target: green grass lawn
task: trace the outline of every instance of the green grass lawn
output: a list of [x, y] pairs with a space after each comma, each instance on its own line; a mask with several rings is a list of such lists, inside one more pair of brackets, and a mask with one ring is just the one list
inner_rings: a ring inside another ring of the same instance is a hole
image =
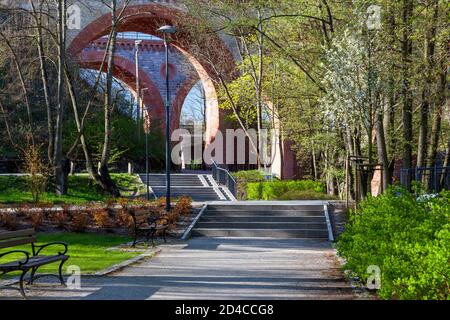
[[[64, 196], [59, 197], [55, 194], [51, 192], [44, 193], [40, 198], [40, 202], [59, 204], [84, 204], [88, 202], [109, 200], [109, 196], [102, 192], [87, 175], [77, 175], [75, 176], [69, 176], [68, 194]], [[0, 204], [32, 203], [32, 196], [28, 189], [26, 177], [8, 176], [0, 176]], [[139, 186], [136, 176], [125, 174], [113, 174], [112, 178], [121, 189], [133, 189]], [[123, 196], [127, 196], [127, 192], [123, 192]]]
[[[80, 267], [82, 274], [91, 274], [109, 267], [113, 265], [132, 258], [140, 254], [139, 252], [108, 251], [106, 249], [131, 241], [129, 237], [114, 235], [80, 234], [72, 233], [56, 233], [52, 234], [42, 233], [38, 233], [38, 244], [43, 244], [51, 242], [64, 242], [68, 243], [68, 254], [70, 257], [66, 263], [64, 272], [67, 272], [67, 266], [76, 265]], [[57, 273], [59, 264], [55, 263], [40, 268], [37, 273]], [[10, 261], [23, 258], [23, 254], [12, 254], [6, 257], [0, 258], [0, 264]], [[31, 253], [31, 245], [23, 245], [12, 248], [0, 250], [0, 254], [12, 250], [24, 250]], [[61, 247], [60, 245], [42, 250], [42, 254], [46, 255], [57, 254]], [[14, 275], [12, 272], [10, 275]]]

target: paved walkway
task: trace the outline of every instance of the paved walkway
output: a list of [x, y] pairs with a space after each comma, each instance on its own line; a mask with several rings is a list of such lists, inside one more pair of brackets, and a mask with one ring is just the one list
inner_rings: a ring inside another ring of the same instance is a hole
[[[356, 298], [350, 286], [343, 278], [333, 250], [328, 242], [286, 239], [242, 239], [220, 238], [196, 238], [187, 243], [161, 246], [163, 252], [151, 259], [127, 268], [107, 277], [83, 277], [82, 282], [82, 290], [72, 291], [55, 286], [34, 288], [28, 292], [30, 297], [36, 299], [131, 299], [135, 300], [152, 299], [313, 299], [352, 299]], [[8, 291], [9, 298], [18, 297], [14, 291]], [[0, 292], [0, 296], [5, 297], [6, 292]]]

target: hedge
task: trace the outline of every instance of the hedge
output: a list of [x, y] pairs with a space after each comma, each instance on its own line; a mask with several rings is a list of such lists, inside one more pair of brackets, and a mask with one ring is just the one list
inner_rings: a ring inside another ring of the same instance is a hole
[[384, 299], [450, 299], [450, 195], [448, 191], [441, 194], [440, 198], [418, 198], [397, 187], [378, 197], [370, 197], [361, 203], [360, 210], [351, 219], [344, 233], [339, 237], [337, 247], [339, 255], [346, 260], [345, 269], [351, 271], [365, 283], [368, 278], [367, 268], [372, 265], [378, 266], [381, 271], [381, 287], [378, 291], [379, 296]]
[[261, 182], [265, 181], [265, 177], [263, 173], [261, 171], [257, 170], [251, 170], [247, 171], [240, 171], [232, 174], [235, 179], [236, 179], [237, 185], [237, 198], [240, 200], [246, 200], [247, 198], [248, 186], [249, 183]]
[[318, 181], [306, 180], [300, 180], [298, 181], [275, 181], [267, 182], [249, 183], [247, 186], [247, 194], [248, 200], [275, 200], [280, 198], [288, 192], [297, 191], [311, 191], [319, 193], [325, 193], [325, 187], [323, 183]]

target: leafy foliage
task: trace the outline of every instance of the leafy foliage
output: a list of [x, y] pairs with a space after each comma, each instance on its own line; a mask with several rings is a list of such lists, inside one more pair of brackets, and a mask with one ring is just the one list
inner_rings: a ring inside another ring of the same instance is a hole
[[243, 200], [247, 199], [248, 185], [250, 183], [260, 182], [264, 182], [265, 180], [264, 174], [261, 171], [257, 170], [250, 170], [248, 171], [241, 171], [234, 173], [232, 173], [232, 175], [235, 179], [237, 183], [237, 198], [241, 200]]
[[323, 193], [324, 192], [319, 192], [308, 190], [293, 190], [285, 193], [276, 199], [278, 200], [282, 200], [286, 201], [291, 200], [337, 200], [337, 197]]
[[40, 147], [33, 144], [29, 144], [23, 151], [24, 167], [24, 171], [28, 174], [25, 179], [26, 179], [27, 185], [33, 199], [33, 202], [37, 203], [41, 195], [45, 192], [49, 179], [51, 172], [51, 168], [42, 160], [40, 152]]
[[318, 181], [306, 180], [300, 180], [298, 181], [275, 181], [269, 182], [249, 183], [247, 191], [249, 200], [275, 200], [280, 198], [288, 192], [299, 191], [312, 191], [316, 193], [324, 193], [325, 187], [323, 183]]
[[[109, 195], [98, 188], [92, 180], [86, 175], [77, 175], [75, 176], [69, 176], [68, 182], [69, 184], [69, 190], [67, 195], [59, 197], [52, 192], [48, 191], [40, 195], [40, 200], [49, 203], [59, 203], [82, 204], [94, 201], [105, 201], [109, 199]], [[5, 203], [9, 204], [14, 203], [22, 203], [33, 202], [33, 196], [28, 187], [27, 178], [20, 176], [0, 176], [0, 203]], [[113, 174], [112, 178], [119, 187], [127, 190], [133, 187], [136, 183], [135, 177], [127, 174]]]
[[191, 214], [192, 206], [192, 199], [189, 197], [184, 196], [179, 198], [173, 210], [175, 212], [181, 216], [187, 216]]
[[361, 280], [366, 281], [368, 276], [366, 272], [367, 266], [376, 265], [381, 268], [381, 288], [378, 293], [383, 299], [448, 299], [450, 295], [449, 285], [450, 277], [450, 193], [445, 192], [438, 198], [419, 201], [414, 196], [399, 188], [392, 188], [384, 195], [377, 197], [370, 197], [362, 203], [360, 209], [348, 225], [346, 231], [340, 236], [337, 247], [339, 254], [346, 259], [345, 268], [355, 273]]
[[[113, 124], [110, 166], [114, 168], [113, 164], [121, 160], [140, 162], [145, 155], [145, 140], [142, 132], [140, 138], [137, 133], [137, 128], [138, 124], [131, 118], [118, 110], [117, 112], [112, 115]], [[95, 113], [90, 117], [85, 129], [87, 140], [93, 151], [94, 161], [101, 158], [102, 147], [104, 131], [103, 124], [104, 119], [102, 113]], [[161, 132], [158, 128], [159, 123], [154, 123], [149, 134], [150, 156], [154, 170], [162, 168], [165, 151]], [[74, 120], [69, 120], [66, 126], [66, 148], [69, 148], [76, 141], [78, 134]], [[81, 147], [77, 149], [80, 158], [82, 158]]]

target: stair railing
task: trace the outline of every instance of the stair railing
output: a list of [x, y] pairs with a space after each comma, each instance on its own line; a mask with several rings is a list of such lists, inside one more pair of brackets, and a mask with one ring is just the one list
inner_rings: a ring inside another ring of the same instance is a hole
[[227, 169], [220, 167], [213, 159], [212, 164], [212, 173], [213, 177], [215, 180], [219, 185], [227, 187], [234, 197], [238, 196], [237, 195], [237, 183], [233, 176], [231, 174]]

